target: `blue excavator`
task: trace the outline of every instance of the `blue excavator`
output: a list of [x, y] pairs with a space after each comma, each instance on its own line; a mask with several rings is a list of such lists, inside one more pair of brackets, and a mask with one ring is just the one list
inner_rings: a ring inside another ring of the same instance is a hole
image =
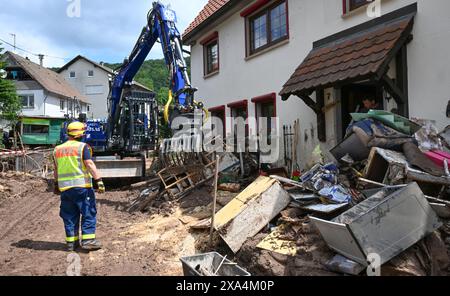
[[[181, 35], [176, 26], [177, 18], [174, 11], [159, 2], [155, 2], [147, 17], [147, 24], [143, 29], [130, 55], [115, 73], [110, 82], [110, 93], [108, 97], [108, 121], [85, 121], [87, 125], [87, 132], [84, 141], [91, 145], [94, 151], [95, 161], [105, 178], [140, 177], [145, 176], [145, 153], [150, 150], [154, 150], [158, 147], [159, 129], [159, 118], [163, 117], [170, 126], [177, 117], [192, 118], [196, 112], [206, 112], [202, 104], [194, 101], [194, 94], [197, 89], [192, 86], [188, 75], [187, 66], [183, 53]], [[163, 114], [158, 110], [157, 101], [153, 92], [134, 91], [132, 88], [133, 80], [153, 47], [158, 41], [161, 45], [164, 57], [170, 76], [170, 83], [169, 100], [164, 108]], [[61, 133], [63, 138], [66, 126], [72, 121], [68, 120], [64, 125]]]

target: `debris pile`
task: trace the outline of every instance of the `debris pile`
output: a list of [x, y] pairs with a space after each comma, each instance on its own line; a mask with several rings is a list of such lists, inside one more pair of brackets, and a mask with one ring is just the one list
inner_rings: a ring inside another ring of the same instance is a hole
[[49, 182], [39, 177], [34, 176], [26, 173], [16, 172], [0, 173], [0, 201], [7, 199], [14, 199], [26, 196], [31, 192], [40, 192], [49, 190]]
[[[428, 122], [414, 121], [383, 111], [372, 111], [367, 114], [352, 114], [354, 121], [349, 128], [345, 140], [329, 152], [336, 158], [327, 163], [318, 163], [299, 177], [298, 181], [280, 175], [261, 176], [215, 214], [214, 229], [242, 265], [258, 275], [296, 275], [363, 274], [373, 262], [379, 262], [382, 275], [448, 275], [450, 271], [449, 247], [450, 243], [450, 191], [448, 129], [440, 133]], [[212, 227], [209, 219], [204, 227]], [[227, 185], [218, 188], [228, 189]]]
[[[245, 268], [256, 275], [304, 275], [363, 274], [374, 261], [380, 264], [382, 274], [397, 275], [436, 275], [449, 274], [450, 261], [447, 251], [450, 244], [450, 218], [449, 127], [440, 133], [429, 121], [411, 120], [383, 111], [371, 111], [366, 114], [352, 114], [353, 120], [347, 131], [345, 139], [306, 171], [300, 173], [289, 168], [268, 169], [258, 175], [257, 155], [235, 153], [166, 154], [157, 177], [142, 184], [145, 188], [131, 205], [128, 211], [148, 211], [158, 214], [182, 202], [187, 196], [207, 194], [207, 202], [190, 213], [183, 223], [193, 231], [211, 230], [210, 242], [205, 251], [225, 251], [230, 260], [234, 258]], [[203, 276], [215, 274], [215, 270], [197, 266], [190, 267], [190, 273]], [[217, 186], [210, 186], [217, 172], [221, 174], [215, 180]], [[206, 185], [210, 190], [201, 190]], [[217, 165], [217, 154], [220, 160]]]

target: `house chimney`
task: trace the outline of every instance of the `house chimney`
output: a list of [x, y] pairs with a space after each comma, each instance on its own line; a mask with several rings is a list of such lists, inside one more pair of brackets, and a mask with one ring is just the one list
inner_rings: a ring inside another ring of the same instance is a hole
[[44, 55], [43, 54], [40, 54], [38, 55], [39, 59], [41, 68], [42, 66], [43, 68], [43, 63]]

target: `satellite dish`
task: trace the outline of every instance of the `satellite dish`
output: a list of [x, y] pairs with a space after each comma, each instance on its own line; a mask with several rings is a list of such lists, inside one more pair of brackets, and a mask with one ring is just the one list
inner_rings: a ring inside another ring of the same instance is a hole
[[1, 79], [5, 79], [7, 76], [7, 72], [5, 70], [1, 69], [0, 70], [0, 77]]

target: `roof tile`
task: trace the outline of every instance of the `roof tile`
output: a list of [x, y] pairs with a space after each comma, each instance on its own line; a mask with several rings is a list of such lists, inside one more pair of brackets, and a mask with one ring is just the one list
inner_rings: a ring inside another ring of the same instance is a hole
[[208, 2], [193, 21], [191, 23], [188, 27], [183, 34], [183, 36], [184, 36], [190, 33], [197, 27], [202, 23], [212, 16], [221, 8], [231, 0], [208, 0]]
[[5, 53], [10, 56], [15, 62], [45, 89], [50, 92], [55, 94], [61, 96], [68, 98], [73, 98], [75, 97], [79, 100], [85, 103], [89, 103], [88, 102], [87, 98], [82, 95], [73, 87], [65, 80], [63, 76], [51, 70], [34, 63], [29, 60], [11, 52]]

